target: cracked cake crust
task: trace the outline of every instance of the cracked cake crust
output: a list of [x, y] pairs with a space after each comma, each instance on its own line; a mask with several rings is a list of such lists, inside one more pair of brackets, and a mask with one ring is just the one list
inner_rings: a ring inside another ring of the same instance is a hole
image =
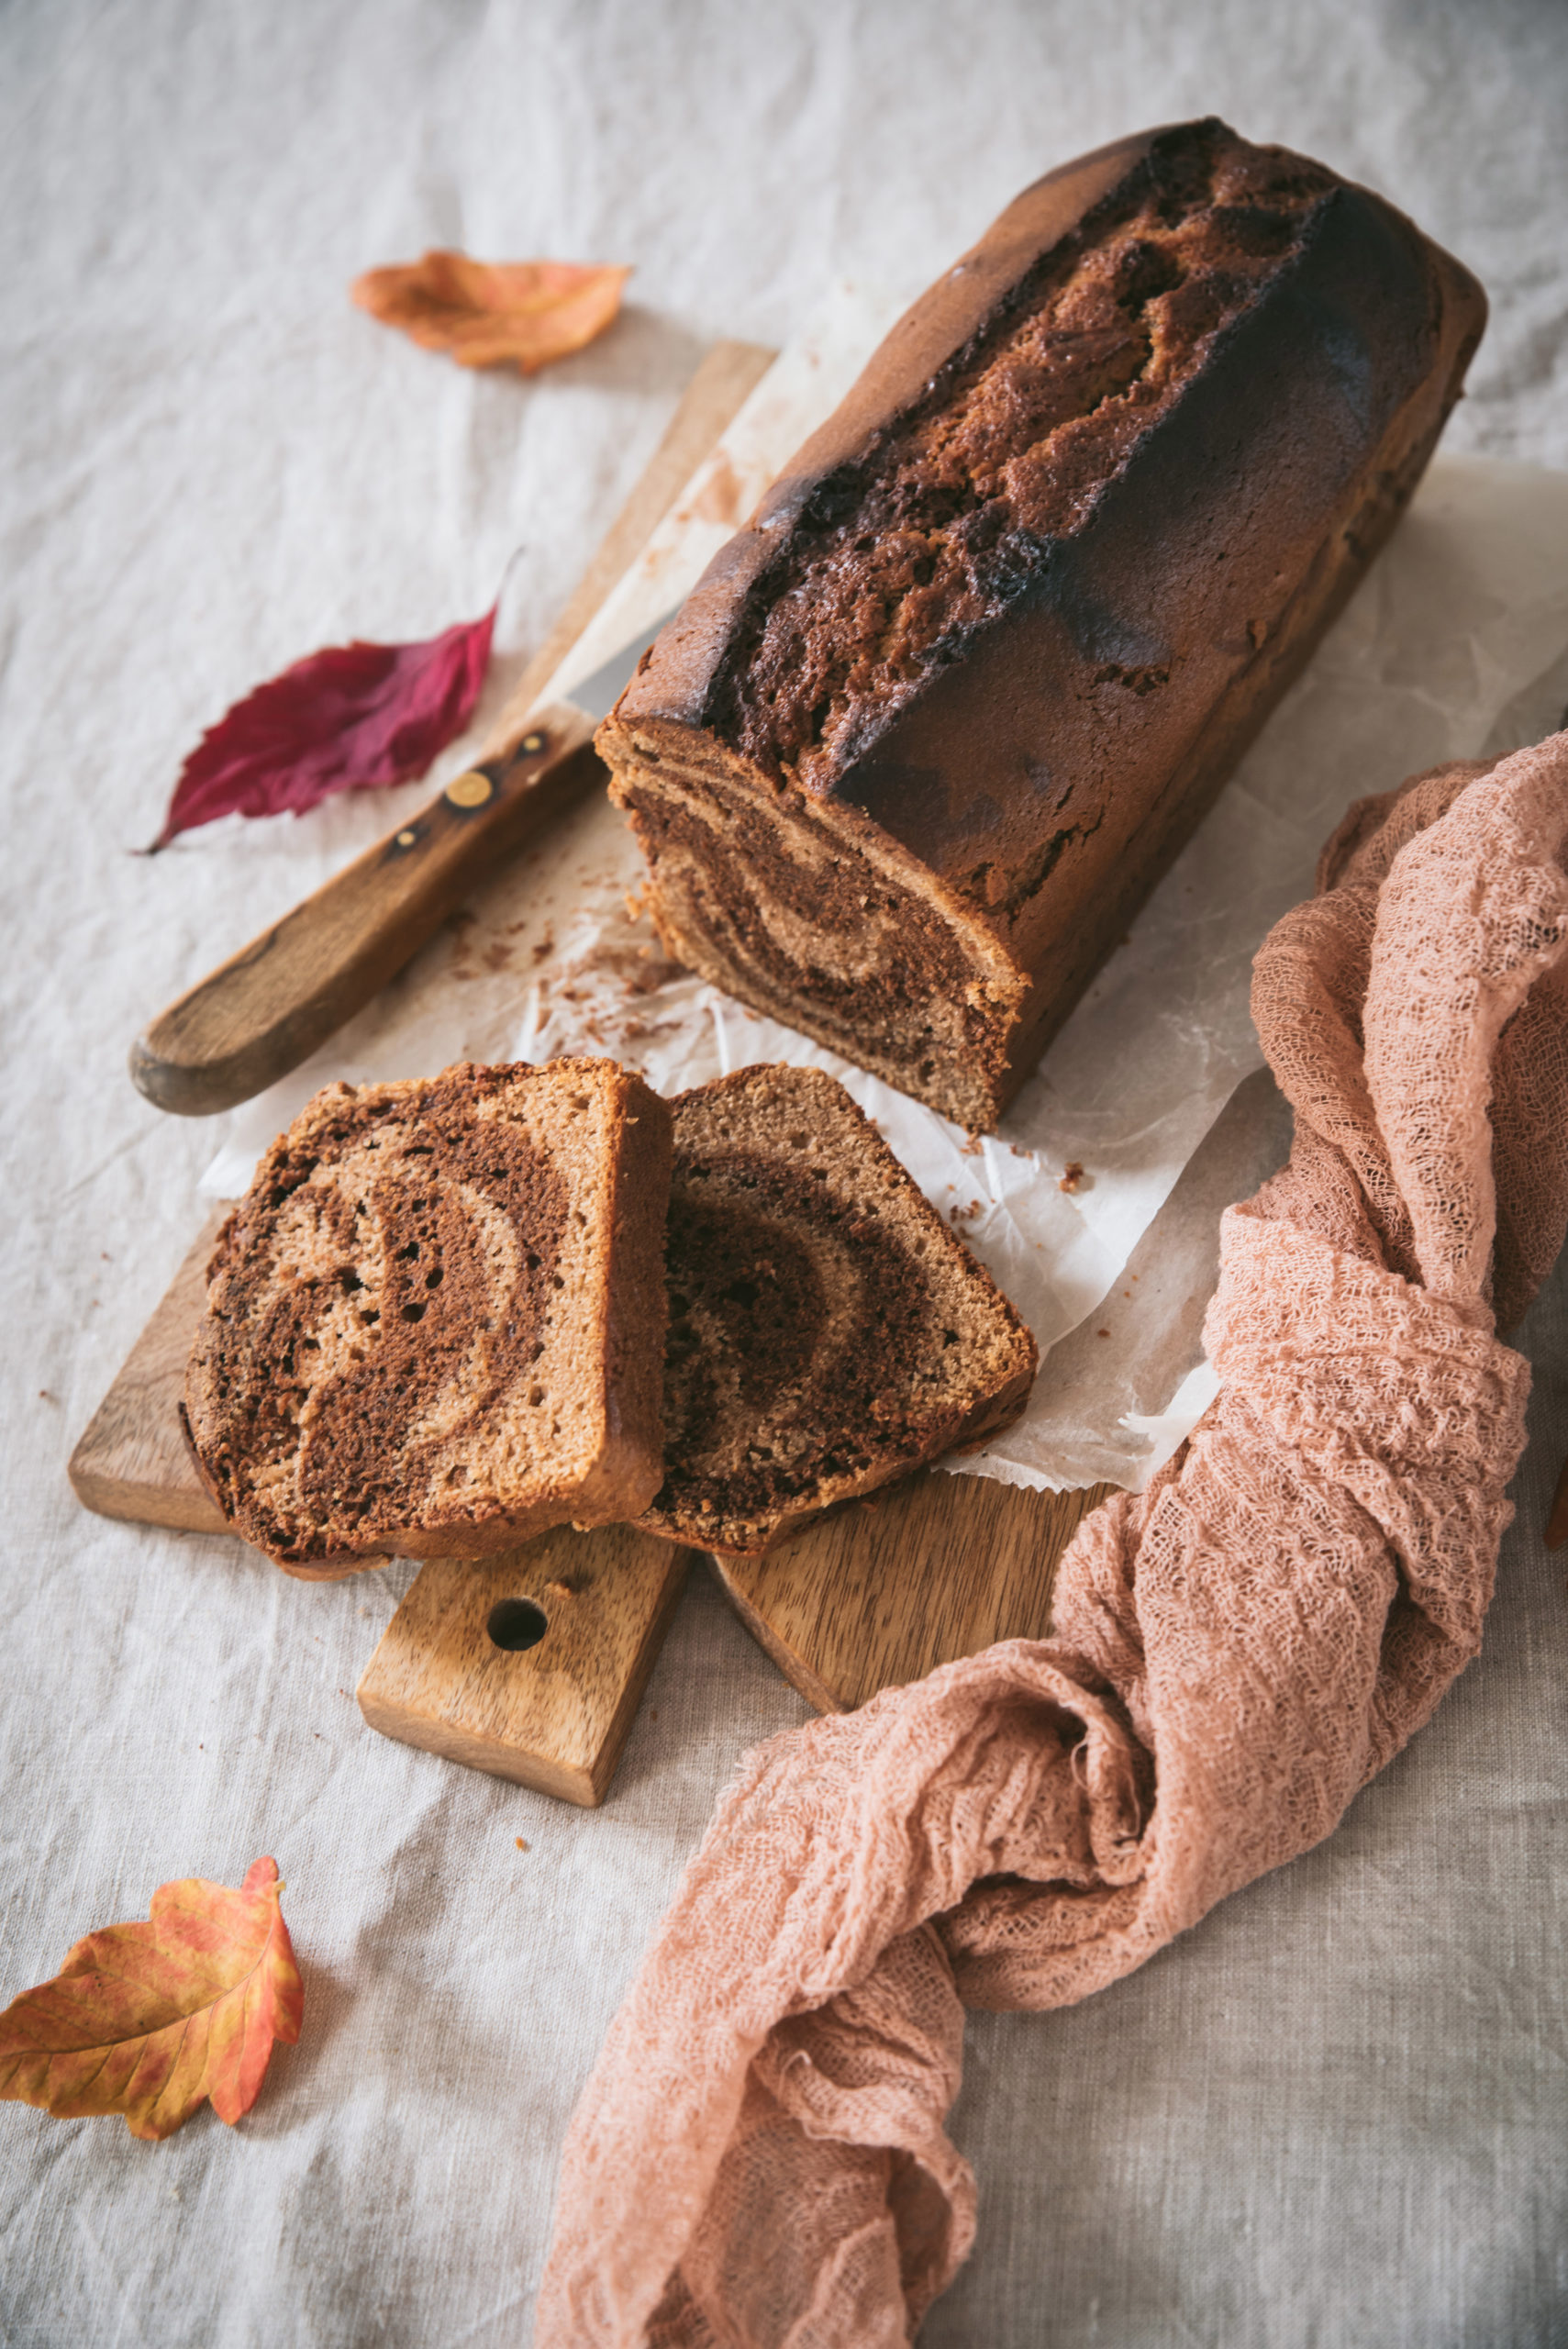
[[897, 325], [834, 416], [800, 452], [666, 629], [596, 739], [650, 863], [651, 907], [672, 955], [970, 1127], [990, 1127], [1382, 544], [1424, 467], [1485, 323], [1485, 299], [1474, 280], [1383, 200], [1304, 157], [1247, 143], [1212, 118], [1124, 140], [1036, 183]]

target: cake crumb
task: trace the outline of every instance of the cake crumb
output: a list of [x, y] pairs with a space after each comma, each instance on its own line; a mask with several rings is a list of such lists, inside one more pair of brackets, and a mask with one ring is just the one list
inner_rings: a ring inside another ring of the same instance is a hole
[[516, 1847], [519, 1852], [526, 1853], [529, 1850], [528, 1842], [520, 1836], [517, 1836], [515, 1840]]
[[1064, 1194], [1074, 1194], [1084, 1186], [1085, 1171], [1081, 1162], [1073, 1160], [1068, 1162], [1059, 1181], [1059, 1189]]

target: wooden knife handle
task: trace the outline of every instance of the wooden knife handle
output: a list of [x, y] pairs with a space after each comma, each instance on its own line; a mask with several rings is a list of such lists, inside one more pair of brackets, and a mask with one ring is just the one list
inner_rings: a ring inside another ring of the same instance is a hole
[[537, 710], [514, 745], [456, 776], [423, 810], [370, 849], [161, 1013], [131, 1048], [130, 1073], [140, 1093], [165, 1111], [199, 1116], [222, 1111], [253, 1097], [304, 1061], [373, 996], [504, 857], [514, 854], [571, 802], [605, 780], [605, 770], [592, 750], [593, 721], [568, 703]]

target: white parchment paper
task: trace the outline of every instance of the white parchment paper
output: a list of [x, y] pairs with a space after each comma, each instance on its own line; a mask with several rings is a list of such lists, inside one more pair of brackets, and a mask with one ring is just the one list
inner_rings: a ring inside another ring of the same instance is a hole
[[[317, 645], [424, 635], [486, 607], [513, 549], [512, 637], [539, 642], [715, 335], [785, 343], [833, 269], [923, 286], [1039, 172], [1132, 128], [1211, 110], [1378, 187], [1480, 274], [1494, 314], [1450, 439], [1465, 449], [1568, 468], [1568, 14], [1558, 0], [1171, 0], [782, 1], [473, 0], [17, 0], [0, 11], [0, 232], [10, 306], [0, 364], [0, 766], [5, 780], [5, 1349], [6, 1670], [0, 1698], [0, 2003], [50, 1975], [81, 1932], [145, 1913], [153, 1887], [194, 1874], [230, 1883], [272, 1853], [307, 1987], [305, 2029], [237, 2130], [205, 2110], [167, 2143], [0, 2104], [0, 2342], [25, 2349], [526, 2349], [567, 2121], [639, 1960], [744, 1751], [807, 1713], [703, 1571], [691, 1575], [604, 1807], [587, 1813], [373, 1733], [351, 1694], [415, 1569], [304, 1586], [234, 1542], [93, 1517], [72, 1496], [66, 1459], [195, 1234], [195, 1183], [222, 1129], [155, 1112], [125, 1075], [127, 1045], [161, 1007], [417, 805], [425, 785], [250, 824], [227, 818], [143, 861], [183, 753], [239, 694]], [[951, 2134], [980, 2181], [976, 2249], [920, 2331], [924, 2349], [1564, 2349], [1564, 1874], [1550, 1827], [1568, 1803], [1568, 1591], [1540, 1535], [1568, 1442], [1568, 1264], [1519, 1333], [1533, 1365], [1531, 1431], [1481, 1654], [1425, 1730], [1318, 1849], [1238, 1894], [1133, 1977], [1051, 2016], [971, 2014]], [[377, 327], [346, 299], [355, 272], [436, 246], [639, 263], [614, 332], [537, 378], [463, 371]], [[1210, 1267], [1168, 1235], [1232, 1128], [1225, 1112], [1094, 1314], [1047, 1359], [1040, 1385], [1106, 1427], [1160, 1408], [1122, 1352], [1154, 1275], [1173, 1376]], [[375, 1014], [441, 984], [479, 1035], [521, 1026], [532, 952], [483, 905]], [[1562, 484], [1496, 472], [1496, 621], [1529, 604], [1519, 533], [1562, 531]], [[1393, 779], [1449, 738], [1413, 686], [1434, 631], [1407, 642], [1396, 692], [1413, 738], [1334, 778], [1345, 794]], [[563, 873], [558, 941], [578, 910]]]
[[[665, 962], [638, 897], [643, 865], [624, 818], [598, 799], [509, 868], [363, 1014], [293, 1077], [240, 1110], [203, 1187], [219, 1197], [243, 1190], [259, 1152], [321, 1083], [429, 1074], [454, 1060], [542, 1059], [600, 1051], [639, 1069], [666, 1095], [751, 1062], [819, 1065], [839, 1077], [1027, 1319], [1045, 1355], [1102, 1304], [1238, 1084], [1260, 1063], [1247, 1001], [1251, 957], [1273, 920], [1310, 890], [1317, 852], [1349, 801], [1440, 761], [1532, 739], [1557, 722], [1568, 629], [1568, 478], [1479, 458], [1438, 459], [1389, 548], [1062, 1032], [995, 1136], [973, 1137], [789, 1029], [755, 1015]], [[810, 331], [781, 355], [540, 697], [560, 697], [682, 598], [806, 434], [831, 411], [896, 311], [889, 297], [843, 284]], [[1021, 1421], [955, 1470], [1040, 1487], [1111, 1481], [1137, 1488], [1184, 1436], [1211, 1396], [1195, 1330], [1129, 1286], [1132, 1314], [1114, 1344], [1138, 1408], [1118, 1409], [1118, 1379], [1044, 1375]], [[1201, 1186], [1164, 1235], [1173, 1251], [1207, 1247], [1219, 1206]]]

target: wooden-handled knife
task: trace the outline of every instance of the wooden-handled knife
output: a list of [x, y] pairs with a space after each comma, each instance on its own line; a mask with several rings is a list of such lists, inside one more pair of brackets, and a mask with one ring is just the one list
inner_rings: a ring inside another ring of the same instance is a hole
[[571, 704], [538, 707], [538, 696], [689, 484], [777, 355], [771, 348], [727, 339], [712, 347], [691, 380], [655, 453], [545, 642], [524, 672], [491, 755], [448, 785], [414, 820], [395, 831], [161, 1015], [131, 1050], [131, 1073], [139, 1089], [161, 1108], [190, 1116], [214, 1113], [247, 1099], [299, 1063], [378, 990], [502, 859], [525, 846], [573, 798], [596, 786], [604, 774], [588, 743], [594, 721], [612, 706], [653, 631], [628, 648], [577, 690]]
[[535, 709], [508, 747], [460, 774], [417, 815], [384, 838], [163, 1011], [131, 1048], [130, 1074], [140, 1093], [165, 1111], [200, 1116], [226, 1109], [251, 1097], [304, 1061], [395, 974], [499, 863], [528, 844], [567, 806], [604, 781], [605, 770], [592, 749], [593, 729], [613, 706], [662, 623], [662, 618], [586, 679], [572, 698]]

